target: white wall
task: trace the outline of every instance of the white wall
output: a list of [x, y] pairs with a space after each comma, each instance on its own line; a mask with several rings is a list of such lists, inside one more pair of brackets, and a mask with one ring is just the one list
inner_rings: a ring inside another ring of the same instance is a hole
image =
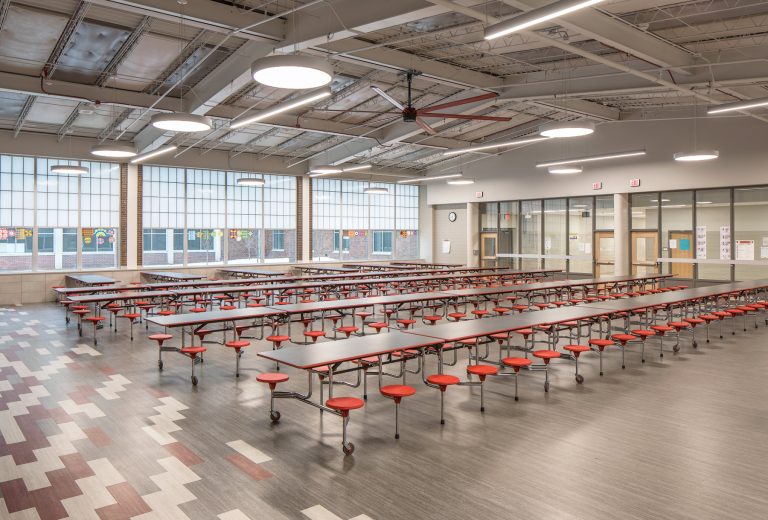
[[[720, 159], [696, 164], [677, 163], [672, 158], [673, 153], [692, 149], [693, 121], [640, 122], [634, 121], [600, 124], [593, 136], [533, 144], [501, 155], [474, 162], [480, 154], [462, 156], [464, 176], [476, 179], [476, 184], [467, 186], [453, 186], [438, 182], [430, 183], [428, 195], [428, 204], [440, 204], [510, 200], [662, 190], [760, 184], [768, 182], [768, 153], [764, 138], [768, 132], [768, 124], [745, 117], [715, 119], [700, 118], [698, 123], [699, 147], [720, 150]], [[639, 149], [644, 149], [649, 153], [644, 157], [584, 164], [584, 174], [556, 177], [535, 166], [536, 162]], [[452, 163], [444, 162], [430, 170], [430, 174], [444, 173]], [[629, 179], [641, 178], [641, 187], [629, 189]], [[591, 190], [592, 182], [603, 182], [603, 190]], [[483, 199], [475, 199], [475, 191], [484, 191]]]
[[[434, 207], [433, 237], [433, 258], [435, 262], [444, 263], [455, 263], [466, 264], [468, 260], [467, 256], [468, 238], [467, 208], [466, 204], [453, 204], [449, 205], [442, 205]], [[446, 254], [441, 251], [444, 239], [451, 241], [450, 253]], [[455, 212], [457, 216], [456, 222], [450, 222], [448, 216], [450, 212]]]

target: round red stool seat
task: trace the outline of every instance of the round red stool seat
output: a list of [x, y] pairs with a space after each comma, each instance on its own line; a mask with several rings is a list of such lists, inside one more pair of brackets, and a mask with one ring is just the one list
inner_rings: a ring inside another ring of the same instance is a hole
[[668, 325], [674, 328], [679, 331], [686, 328], [690, 327], [690, 324], [686, 322], [682, 321], [676, 321], [672, 322], [669, 322]]
[[340, 332], [344, 333], [348, 337], [353, 333], [357, 332], [359, 330], [357, 327], [351, 326], [343, 326], [336, 329], [339, 333]]
[[229, 341], [225, 343], [225, 347], [233, 348], [237, 350], [250, 346], [250, 342], [248, 341], [240, 340], [237, 340], [233, 341]]
[[453, 319], [458, 320], [462, 319], [466, 317], [466, 314], [464, 313], [460, 313], [456, 312], [454, 313], [450, 313], [447, 315], [448, 317]]
[[198, 354], [206, 352], [208, 348], [201, 346], [191, 346], [187, 347], [184, 347], [178, 350], [180, 353], [187, 354], [194, 357]]
[[161, 316], [167, 316], [174, 315], [175, 313], [175, 311], [169, 310], [159, 310], [157, 314]]
[[80, 316], [84, 316], [90, 313], [90, 310], [86, 309], [76, 309], [78, 310], [73, 310], [72, 313]]
[[350, 410], [362, 408], [365, 402], [361, 399], [352, 397], [339, 397], [326, 400], [326, 407], [342, 412], [342, 415], [347, 415]]
[[563, 347], [563, 349], [572, 353], [574, 357], [578, 357], [581, 353], [591, 351], [590, 347], [583, 345], [567, 345]]
[[488, 312], [487, 310], [477, 309], [476, 310], [472, 310], [471, 313], [476, 316], [480, 316], [480, 317], [484, 316], [488, 314]]
[[304, 331], [304, 336], [311, 338], [313, 342], [316, 342], [318, 338], [323, 337], [325, 337], [325, 332], [323, 331]]
[[700, 315], [700, 320], [701, 319], [708, 323], [712, 321], [716, 321], [720, 319], [719, 317], [712, 314], [702, 314], [704, 315]]
[[448, 386], [458, 384], [460, 381], [458, 377], [452, 375], [444, 374], [432, 374], [427, 377], [427, 382], [436, 385], [440, 386], [442, 391]]
[[174, 337], [170, 334], [169, 334], [157, 333], [159, 334], [155, 334], [148, 336], [148, 339], [161, 343], [168, 340], [172, 339]]
[[384, 322], [378, 322], [374, 323], [369, 323], [368, 326], [376, 330], [377, 334], [378, 333], [384, 328], [388, 328], [388, 324]]
[[498, 367], [491, 365], [467, 365], [467, 371], [469, 374], [478, 375], [482, 382], [486, 376], [492, 375], [496, 375], [498, 372]]
[[640, 337], [642, 339], [656, 335], [656, 331], [652, 330], [637, 329], [631, 331], [633, 335]]
[[402, 325], [407, 329], [408, 328], [412, 325], [416, 323], [416, 320], [412, 319], [397, 319], [396, 322], [397, 324]]
[[495, 307], [494, 306], [493, 311], [501, 315], [506, 314], [506, 313], [511, 311], [511, 308], [503, 307]]
[[532, 360], [527, 358], [511, 357], [507, 357], [502, 359], [502, 363], [506, 366], [512, 367], [516, 373], [521, 368], [527, 367], [532, 364]]
[[237, 307], [233, 305], [221, 305], [220, 308], [220, 310], [225, 310], [223, 311], [229, 310], [233, 310], [237, 309]]
[[87, 321], [94, 322], [92, 323], [97, 323], [106, 319], [106, 317], [102, 316], [89, 316], [85, 318], [83, 318]]
[[595, 346], [600, 350], [602, 351], [606, 347], [614, 345], [614, 343], [612, 340], [604, 339], [591, 339], [588, 343]]
[[290, 379], [287, 375], [280, 373], [265, 373], [257, 376], [256, 379], [259, 382], [265, 383], [269, 384], [270, 390], [274, 390], [275, 386], [280, 383], [288, 381]]
[[442, 316], [433, 315], [429, 315], [423, 317], [424, 320], [433, 324], [442, 319]]
[[550, 350], [538, 350], [532, 352], [533, 356], [542, 359], [547, 364], [551, 359], [560, 358], [562, 353], [556, 351]]
[[415, 388], [407, 385], [389, 385], [380, 388], [381, 394], [385, 396], [394, 399], [398, 404], [402, 398], [414, 395], [416, 392]]
[[610, 337], [614, 340], [619, 342], [623, 345], [631, 341], [637, 340], [638, 338], [637, 336], [630, 334], [623, 334], [619, 333], [621, 334], [614, 334]]
[[705, 323], [705, 320], [701, 318], [686, 318], [684, 321], [690, 324], [695, 327], [697, 325]]
[[420, 354], [418, 350], [414, 349], [406, 349], [404, 350], [392, 352], [393, 357], [404, 357], [406, 358], [418, 356]]
[[119, 317], [131, 320], [132, 321], [141, 317], [141, 314], [133, 313], [128, 313], [124, 314], [119, 316]]

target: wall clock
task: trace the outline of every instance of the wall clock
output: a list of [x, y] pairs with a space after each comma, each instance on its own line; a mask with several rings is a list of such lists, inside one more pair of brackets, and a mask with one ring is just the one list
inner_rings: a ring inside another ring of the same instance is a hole
[[450, 222], [455, 222], [457, 218], [457, 214], [455, 212], [451, 211], [448, 215], [448, 218]]

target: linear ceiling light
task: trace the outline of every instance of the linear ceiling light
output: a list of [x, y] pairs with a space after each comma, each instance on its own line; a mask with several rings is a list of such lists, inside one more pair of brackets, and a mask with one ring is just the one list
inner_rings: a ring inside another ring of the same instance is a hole
[[474, 179], [466, 179], [460, 178], [458, 179], [450, 180], [446, 181], [447, 184], [452, 185], [470, 185], [475, 183]]
[[135, 157], [137, 154], [136, 148], [131, 145], [112, 142], [94, 146], [90, 152], [91, 154], [99, 157], [118, 158], [128, 158]]
[[155, 157], [177, 150], [177, 146], [173, 145], [168, 145], [156, 149], [152, 151], [139, 155], [133, 158], [130, 162], [133, 164], [139, 163], [149, 159]]
[[581, 163], [615, 159], [647, 155], [645, 150], [637, 150], [635, 151], [630, 151], [584, 157], [565, 159], [540, 163], [536, 164], [536, 168], [547, 168], [551, 166], [572, 165]]
[[583, 136], [592, 134], [595, 130], [594, 123], [587, 121], [571, 121], [567, 122], [555, 122], [542, 125], [539, 129], [540, 136], [551, 138], [562, 138]]
[[557, 175], [578, 174], [583, 172], [583, 169], [581, 165], [562, 165], [558, 166], [552, 166], [548, 167], [548, 172], [551, 174]]
[[333, 68], [329, 62], [321, 58], [311, 56], [293, 55], [275, 55], [258, 59], [252, 64], [251, 71], [254, 80], [262, 84], [276, 88], [291, 89], [309, 89], [327, 85], [333, 80]]
[[548, 137], [538, 136], [533, 137], [526, 137], [509, 141], [485, 145], [457, 149], [447, 150], [443, 152], [443, 156], [450, 156], [467, 153], [473, 153], [491, 149], [516, 146], [548, 140]]
[[358, 165], [352, 164], [347, 166], [339, 165], [323, 165], [311, 166], [309, 170], [310, 177], [313, 177], [326, 175], [339, 174], [345, 172], [352, 172], [370, 169], [373, 166], [369, 164], [360, 164]]
[[444, 175], [429, 177], [420, 177], [409, 179], [397, 181], [397, 182], [402, 184], [409, 183], [438, 180], [445, 179], [462, 177], [462, 174], [447, 174], [449, 175]]
[[674, 160], [681, 162], [697, 162], [717, 159], [719, 156], [719, 151], [713, 150], [699, 150], [691, 152], [679, 152], [674, 154]]
[[273, 116], [313, 102], [323, 98], [331, 96], [331, 88], [325, 88], [320, 90], [311, 92], [288, 101], [250, 116], [242, 117], [231, 122], [230, 129], [236, 129], [266, 119]]
[[708, 108], [707, 115], [711, 115], [735, 111], [741, 111], [768, 105], [768, 98], [762, 98], [758, 99], [748, 100], [732, 103], [724, 104]]
[[485, 29], [484, 38], [490, 40], [504, 36], [532, 27], [541, 23], [561, 17], [575, 11], [589, 7], [604, 1], [602, 0], [562, 0], [524, 13], [518, 16], [488, 27]]
[[361, 165], [356, 165], [342, 166], [342, 171], [345, 172], [351, 172], [365, 170], [369, 169], [373, 166], [369, 164], [359, 164]]
[[167, 131], [189, 133], [208, 131], [212, 128], [212, 122], [210, 118], [205, 116], [180, 112], [174, 113], [163, 113], [153, 115], [150, 121], [152, 125], [156, 128]]
[[81, 175], [88, 174], [90, 170], [86, 167], [63, 164], [57, 164], [50, 167], [50, 173], [56, 174], [73, 175]]

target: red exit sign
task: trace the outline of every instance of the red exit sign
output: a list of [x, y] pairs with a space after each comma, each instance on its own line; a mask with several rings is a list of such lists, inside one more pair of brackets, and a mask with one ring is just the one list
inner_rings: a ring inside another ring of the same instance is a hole
[[630, 187], [639, 187], [641, 184], [640, 179], [630, 179], [629, 184]]
[[603, 188], [603, 183], [601, 182], [593, 182], [592, 185], [592, 189], [595, 190], [599, 190]]

